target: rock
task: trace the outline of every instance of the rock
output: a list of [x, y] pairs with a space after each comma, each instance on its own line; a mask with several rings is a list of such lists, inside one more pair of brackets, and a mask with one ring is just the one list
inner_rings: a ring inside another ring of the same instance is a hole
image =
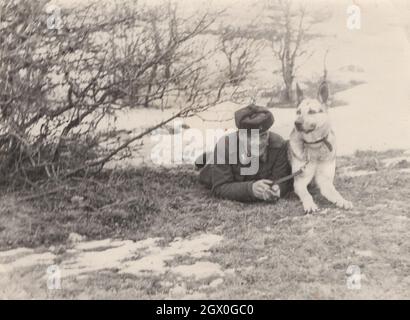
[[83, 241], [87, 238], [84, 236], [80, 235], [76, 233], [70, 233], [68, 237], [67, 242], [72, 243], [78, 243]]

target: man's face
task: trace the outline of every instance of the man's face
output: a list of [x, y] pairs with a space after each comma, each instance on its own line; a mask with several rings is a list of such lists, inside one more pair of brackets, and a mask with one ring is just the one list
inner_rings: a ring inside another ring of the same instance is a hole
[[251, 155], [255, 155], [257, 149], [259, 152], [259, 156], [263, 156], [266, 152], [269, 141], [269, 131], [259, 132], [259, 144], [255, 146], [256, 141], [252, 141], [251, 137], [249, 134], [247, 141], [247, 150], [251, 150]]

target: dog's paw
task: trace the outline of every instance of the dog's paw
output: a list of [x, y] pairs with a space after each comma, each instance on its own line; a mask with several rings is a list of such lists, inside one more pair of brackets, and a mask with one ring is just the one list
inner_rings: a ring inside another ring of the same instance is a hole
[[336, 202], [336, 206], [343, 209], [347, 210], [351, 210], [353, 207], [353, 206], [352, 202], [344, 199], [343, 199], [340, 201]]
[[317, 205], [313, 202], [309, 203], [303, 204], [305, 214], [307, 214], [315, 212], [319, 210]]

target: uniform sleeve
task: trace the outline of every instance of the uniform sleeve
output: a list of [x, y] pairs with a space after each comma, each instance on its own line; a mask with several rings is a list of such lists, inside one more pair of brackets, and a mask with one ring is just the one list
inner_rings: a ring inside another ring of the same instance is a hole
[[[284, 144], [279, 151], [272, 170], [272, 180], [276, 180], [291, 174], [291, 168], [287, 153], [288, 145], [289, 144], [285, 143]], [[287, 195], [291, 191], [293, 187], [293, 179], [291, 179], [286, 181], [279, 184], [280, 192], [280, 196], [283, 197]]]
[[257, 199], [253, 194], [252, 187], [253, 181], [239, 182], [235, 182], [231, 166], [227, 164], [225, 165], [222, 164], [218, 165], [218, 164], [213, 166], [212, 171], [212, 191], [214, 195], [219, 197], [243, 202], [247, 202], [256, 201]]
[[[218, 164], [217, 157], [214, 158], [215, 164], [212, 165], [211, 174], [211, 190], [214, 195], [219, 197], [242, 202], [249, 202], [257, 200], [253, 193], [252, 188], [253, 181], [239, 182], [235, 181], [232, 166], [228, 164], [229, 160], [229, 146], [225, 137], [219, 141], [214, 151], [214, 155], [217, 155], [221, 150], [225, 149], [225, 154], [219, 154], [219, 158], [225, 158], [225, 164]], [[219, 149], [218, 144], [223, 144]]]

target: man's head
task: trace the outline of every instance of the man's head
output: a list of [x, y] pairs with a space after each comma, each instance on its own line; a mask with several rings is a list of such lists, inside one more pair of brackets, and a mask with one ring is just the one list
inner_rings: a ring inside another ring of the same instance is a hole
[[318, 99], [304, 99], [302, 91], [297, 84], [297, 96], [298, 104], [296, 114], [297, 116], [295, 122], [295, 129], [303, 134], [307, 134], [324, 127], [329, 123], [328, 108], [326, 104], [328, 100], [329, 95], [329, 91], [328, 87], [326, 83], [322, 83], [319, 88], [318, 95]]
[[[235, 112], [235, 122], [238, 129], [247, 131], [247, 150], [254, 154], [258, 151], [259, 157], [265, 154], [269, 141], [269, 128], [274, 124], [274, 118], [271, 112], [265, 107], [258, 106], [251, 104], [246, 107], [239, 110]], [[258, 133], [258, 145], [255, 145], [255, 139], [251, 139], [253, 133]]]
[[245, 149], [249, 151], [252, 156], [258, 156], [262, 157], [266, 154], [267, 148], [269, 144], [269, 131], [259, 131], [257, 136], [252, 137], [252, 136], [250, 129], [247, 133], [246, 146], [248, 147]]

